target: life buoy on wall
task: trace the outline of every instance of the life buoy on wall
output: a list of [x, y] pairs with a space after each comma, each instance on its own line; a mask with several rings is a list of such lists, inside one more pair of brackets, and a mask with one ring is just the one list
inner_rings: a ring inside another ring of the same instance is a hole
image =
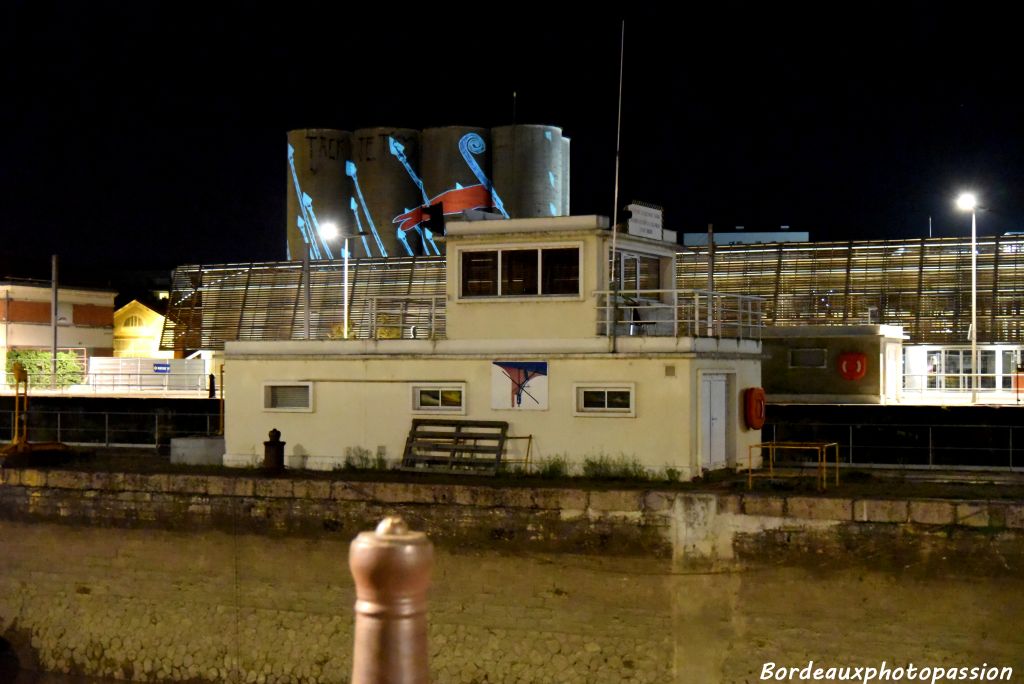
[[752, 387], [744, 390], [743, 397], [745, 422], [748, 429], [759, 430], [764, 426], [766, 415], [766, 397], [764, 389], [760, 387]]
[[867, 367], [867, 359], [866, 354], [859, 352], [844, 352], [839, 355], [838, 360], [838, 369], [841, 376], [848, 381], [854, 381], [862, 379], [866, 375]]

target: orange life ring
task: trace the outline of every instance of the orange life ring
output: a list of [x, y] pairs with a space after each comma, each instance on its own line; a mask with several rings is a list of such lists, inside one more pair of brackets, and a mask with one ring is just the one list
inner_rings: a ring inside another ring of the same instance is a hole
[[854, 381], [862, 379], [866, 375], [867, 367], [867, 359], [866, 354], [859, 352], [844, 352], [838, 356], [838, 369], [841, 376], [848, 381]]
[[766, 397], [764, 389], [760, 387], [753, 387], [744, 390], [744, 412], [745, 422], [748, 428], [754, 430], [759, 430], [764, 426], [766, 417]]

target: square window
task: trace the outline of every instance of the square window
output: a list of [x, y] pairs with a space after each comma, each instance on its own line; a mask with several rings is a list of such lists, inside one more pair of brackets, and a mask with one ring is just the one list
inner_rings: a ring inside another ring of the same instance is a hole
[[498, 253], [494, 251], [487, 252], [467, 251], [462, 253], [461, 263], [462, 289], [462, 295], [466, 297], [487, 296], [496, 296], [498, 292]]
[[501, 294], [505, 296], [525, 296], [538, 294], [538, 250], [506, 250], [501, 252]]
[[305, 383], [269, 383], [264, 385], [264, 410], [274, 411], [312, 412], [312, 383]]
[[575, 295], [579, 293], [579, 248], [574, 248], [542, 249], [542, 295]]

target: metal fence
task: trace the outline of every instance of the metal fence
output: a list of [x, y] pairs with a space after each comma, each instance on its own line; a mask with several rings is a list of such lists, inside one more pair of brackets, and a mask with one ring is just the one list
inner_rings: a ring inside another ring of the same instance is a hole
[[[181, 392], [208, 393], [209, 377], [206, 373], [157, 373], [143, 371], [139, 372], [109, 373], [83, 373], [79, 383], [62, 385], [54, 382], [50, 372], [28, 374], [29, 384], [33, 392], [37, 390], [51, 390], [66, 394], [133, 393], [158, 393]], [[12, 373], [8, 372], [6, 378], [8, 388], [14, 388], [14, 378]]]
[[849, 465], [918, 468], [990, 469], [994, 468], [1021, 469], [1024, 463], [1024, 436], [1024, 427], [1015, 425], [937, 424], [774, 422], [764, 427], [764, 435], [775, 441], [808, 441], [835, 442], [839, 444], [841, 462]]
[[[28, 415], [28, 437], [31, 442], [61, 442], [72, 445], [133, 446], [156, 447], [167, 445], [173, 437], [216, 435], [219, 428], [219, 415], [215, 413], [186, 413], [164, 410], [148, 412], [87, 411], [83, 410], [37, 410], [30, 408]], [[14, 413], [10, 410], [0, 411], [0, 441], [8, 441], [13, 437]]]
[[597, 291], [598, 323], [598, 335], [610, 335], [613, 327], [617, 335], [632, 335], [710, 337], [760, 340], [763, 323], [761, 298], [699, 290], [656, 289]]

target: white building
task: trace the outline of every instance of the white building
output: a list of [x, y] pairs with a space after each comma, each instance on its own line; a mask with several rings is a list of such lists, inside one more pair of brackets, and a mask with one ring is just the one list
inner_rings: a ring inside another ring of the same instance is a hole
[[[111, 356], [113, 352], [113, 317], [115, 292], [95, 289], [59, 287], [56, 323], [58, 351], [76, 353], [83, 361], [92, 356]], [[53, 342], [53, 319], [51, 313], [52, 288], [47, 281], [0, 281], [0, 366], [6, 369], [7, 363], [6, 355], [9, 350], [50, 350]]]
[[[688, 480], [709, 469], [746, 465], [747, 445], [760, 441], [760, 431], [746, 427], [742, 398], [744, 389], [760, 386], [760, 300], [679, 290], [674, 285], [675, 245], [629, 235], [618, 235], [619, 298], [608, 291], [613, 238], [602, 216], [450, 223], [447, 236], [446, 290], [444, 296], [375, 296], [361, 307], [366, 324], [359, 339], [334, 339], [228, 342], [226, 349], [226, 465], [251, 466], [262, 460], [264, 442], [271, 427], [281, 430], [289, 466], [329, 469], [343, 465], [347, 449], [401, 460], [412, 418], [444, 417], [508, 422], [510, 436], [532, 439], [507, 441], [504, 459], [520, 460], [531, 443], [533, 459], [561, 456], [576, 464], [601, 455], [634, 459], [653, 472], [672, 467]], [[420, 312], [416, 328], [406, 324], [411, 307]]]

